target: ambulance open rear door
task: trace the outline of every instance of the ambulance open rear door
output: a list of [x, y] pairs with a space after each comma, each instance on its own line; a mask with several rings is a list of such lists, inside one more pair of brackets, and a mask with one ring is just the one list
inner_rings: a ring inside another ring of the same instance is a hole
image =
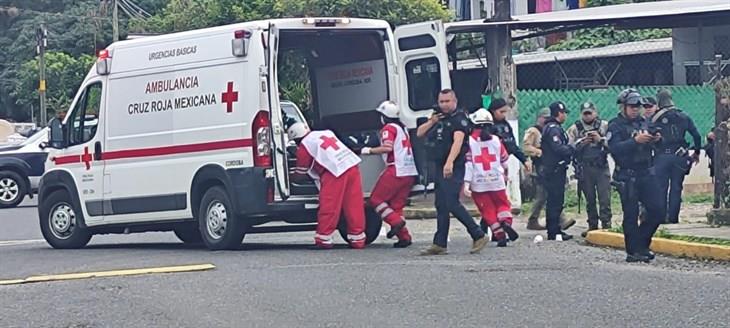
[[279, 31], [274, 24], [269, 24], [268, 34], [266, 43], [267, 67], [266, 73], [268, 89], [268, 98], [272, 137], [272, 155], [276, 181], [274, 186], [278, 192], [275, 196], [278, 199], [285, 200], [290, 196], [289, 175], [288, 175], [286, 146], [287, 138], [284, 122], [283, 113], [281, 108], [278, 89], [279, 89], [277, 72], [279, 37]]

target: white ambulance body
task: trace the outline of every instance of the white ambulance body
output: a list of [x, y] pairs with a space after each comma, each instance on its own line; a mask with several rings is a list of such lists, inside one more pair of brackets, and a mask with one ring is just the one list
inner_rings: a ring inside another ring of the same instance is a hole
[[[85, 246], [94, 234], [173, 230], [184, 242], [203, 242], [211, 249], [237, 248], [246, 233], [312, 230], [316, 221], [317, 191], [312, 185], [290, 184], [289, 169], [293, 160], [286, 150], [286, 112], [280, 106], [279, 67], [283, 57], [295, 52], [306, 58], [313, 97], [308, 119], [315, 125], [333, 129], [344, 141], [358, 142], [376, 136], [381, 123], [374, 109], [384, 99], [394, 99], [403, 109], [403, 121], [414, 130], [417, 118], [430, 114], [434, 103], [418, 103], [420, 93], [430, 94], [429, 99], [449, 84], [443, 30], [440, 21], [404, 26], [393, 33], [386, 21], [342, 18], [293, 18], [243, 23], [114, 43], [100, 53], [97, 63], [84, 80], [62, 125], [51, 126], [47, 169], [39, 185], [39, 218], [44, 237], [55, 248], [72, 248]], [[384, 166], [378, 156], [365, 156], [361, 165], [366, 197]], [[368, 210], [368, 243], [377, 238], [382, 220]], [[274, 221], [283, 221], [285, 225], [271, 226]]]

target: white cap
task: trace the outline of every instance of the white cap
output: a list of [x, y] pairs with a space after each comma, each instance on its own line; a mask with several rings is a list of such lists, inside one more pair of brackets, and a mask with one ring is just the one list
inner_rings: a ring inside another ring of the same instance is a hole
[[376, 111], [389, 118], [391, 118], [395, 119], [399, 118], [399, 110], [397, 106], [393, 101], [388, 100], [383, 102], [376, 108]]
[[293, 140], [302, 138], [310, 131], [306, 124], [305, 124], [301, 122], [297, 122], [292, 125], [287, 131], [289, 138]]
[[493, 118], [490, 112], [484, 108], [480, 108], [469, 116], [472, 123], [476, 125], [487, 124], [493, 124]]

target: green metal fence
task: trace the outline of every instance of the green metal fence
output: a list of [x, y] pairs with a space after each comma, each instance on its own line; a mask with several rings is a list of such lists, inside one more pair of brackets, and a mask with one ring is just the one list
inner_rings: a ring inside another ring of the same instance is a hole
[[[627, 87], [611, 87], [603, 90], [520, 90], [516, 93], [519, 112], [519, 135], [521, 139], [524, 131], [535, 123], [536, 114], [539, 110], [548, 106], [551, 102], [559, 100], [564, 102], [571, 111], [569, 115], [566, 127], [580, 118], [580, 107], [583, 102], [592, 101], [596, 106], [602, 119], [610, 120], [618, 114], [618, 107], [616, 100], [618, 93]], [[712, 87], [694, 86], [667, 86], [671, 91], [675, 104], [693, 119], [698, 129], [703, 136], [714, 127], [715, 103], [715, 94]], [[645, 96], [655, 97], [657, 90], [663, 86], [654, 86], [652, 87], [638, 87], [639, 92]], [[489, 97], [484, 95], [484, 101], [485, 107], [489, 102]]]

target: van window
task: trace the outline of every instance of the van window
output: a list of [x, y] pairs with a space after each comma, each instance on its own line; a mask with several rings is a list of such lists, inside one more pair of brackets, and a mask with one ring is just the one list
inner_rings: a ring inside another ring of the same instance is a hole
[[69, 136], [69, 146], [81, 144], [88, 142], [95, 136], [98, 125], [98, 117], [101, 103], [102, 85], [100, 82], [89, 85], [85, 90], [75, 105], [68, 122]]
[[437, 103], [437, 98], [441, 88], [441, 81], [439, 63], [437, 57], [430, 57], [409, 61], [406, 65], [406, 74], [408, 89], [408, 95], [409, 107], [414, 110], [432, 110]]
[[400, 51], [406, 51], [415, 49], [430, 48], [436, 46], [436, 42], [433, 36], [426, 34], [402, 38], [398, 40], [398, 47]]

